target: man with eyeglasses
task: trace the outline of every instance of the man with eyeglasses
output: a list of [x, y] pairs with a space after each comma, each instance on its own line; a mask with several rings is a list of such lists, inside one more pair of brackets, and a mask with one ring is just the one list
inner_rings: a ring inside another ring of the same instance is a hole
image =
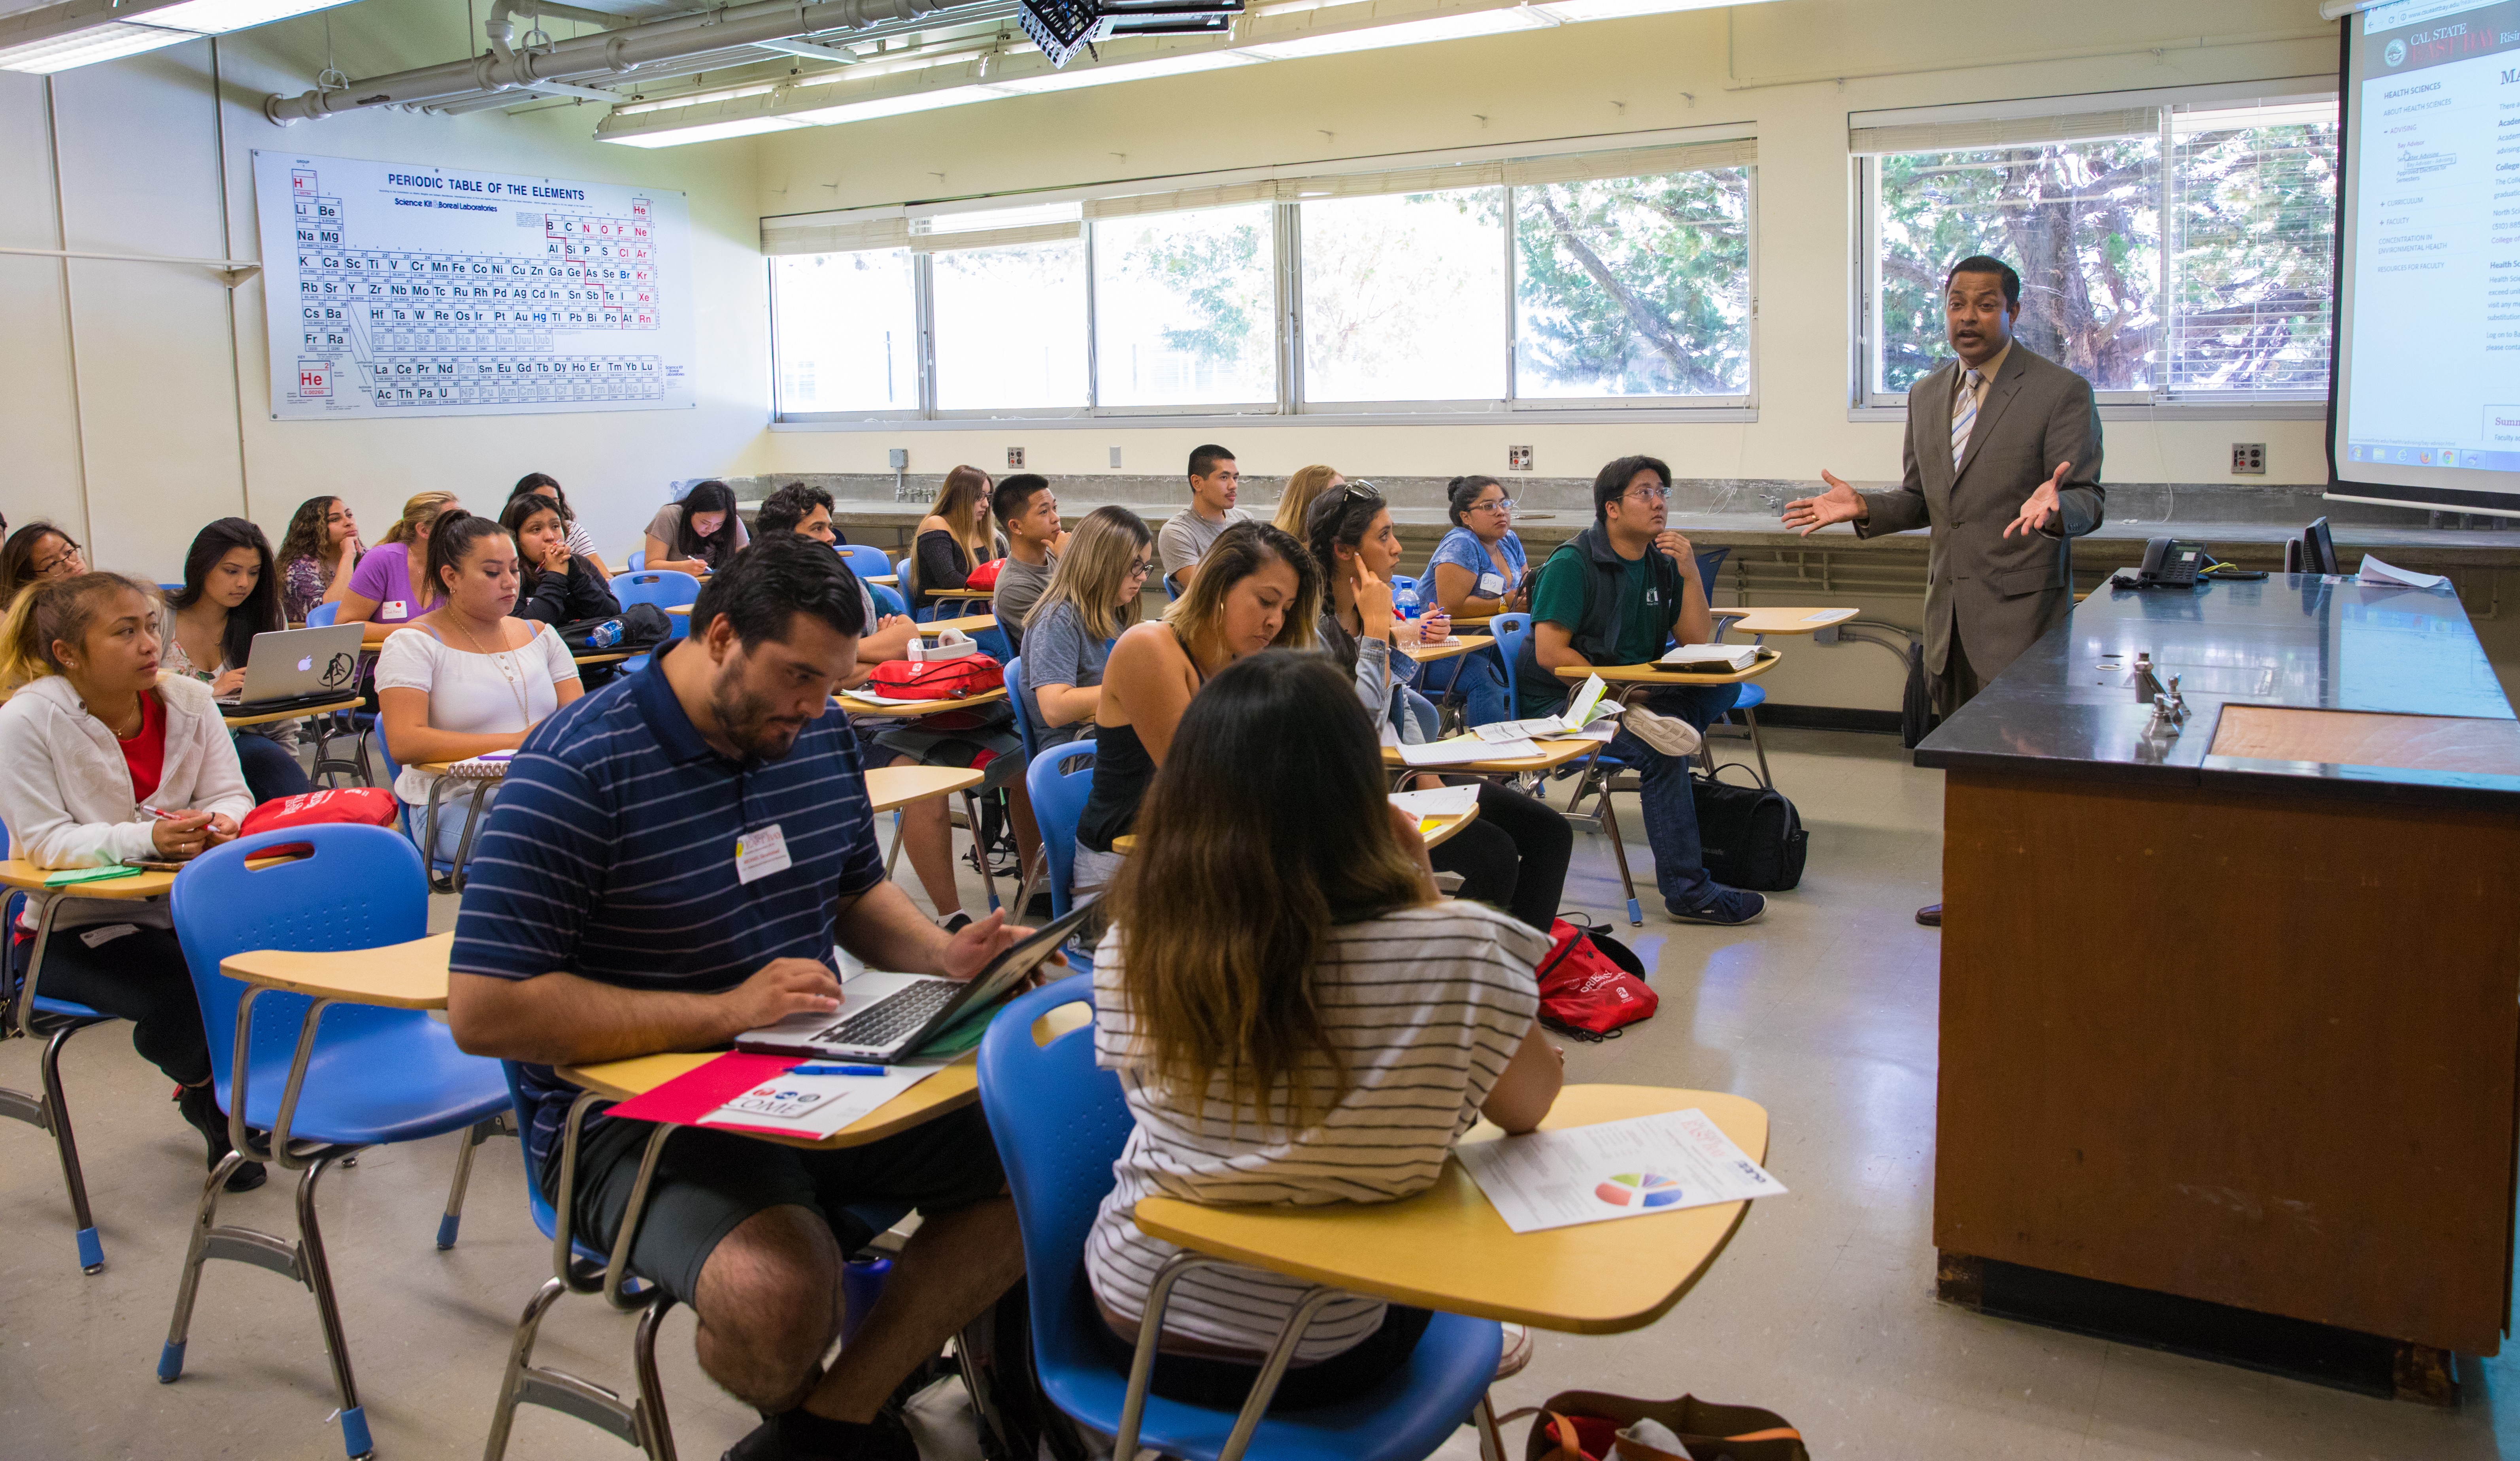
[[992, 493], [992, 508], [1007, 534], [1008, 552], [992, 594], [992, 611], [1012, 647], [1020, 653], [1022, 624], [1047, 585], [1069, 536], [1062, 527], [1056, 497], [1045, 477], [1021, 473], [1000, 481]]
[[[1596, 523], [1553, 551], [1539, 574], [1532, 597], [1532, 627], [1516, 674], [1523, 716], [1549, 715], [1562, 707], [1570, 687], [1553, 672], [1561, 668], [1641, 663], [1659, 659], [1668, 639], [1700, 644], [1712, 640], [1713, 618], [1693, 551], [1688, 539], [1667, 527], [1670, 471], [1658, 458], [1629, 455], [1605, 465], [1595, 482]], [[1640, 774], [1642, 806], [1659, 889], [1668, 914], [1679, 921], [1730, 926], [1751, 923], [1765, 913], [1762, 894], [1720, 885], [1705, 870], [1688, 761], [1701, 747], [1703, 728], [1734, 705], [1737, 685], [1657, 687], [1630, 703], [1608, 752]]]
[[1192, 504], [1164, 523], [1156, 536], [1158, 557], [1170, 591], [1185, 591], [1200, 558], [1220, 534], [1234, 523], [1249, 521], [1249, 516], [1235, 507], [1240, 477], [1233, 454], [1221, 445], [1203, 444], [1193, 449], [1187, 464]]

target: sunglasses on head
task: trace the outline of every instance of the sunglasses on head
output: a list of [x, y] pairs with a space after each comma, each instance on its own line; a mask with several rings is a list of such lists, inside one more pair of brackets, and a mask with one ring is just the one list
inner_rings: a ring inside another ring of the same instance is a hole
[[1377, 485], [1370, 480], [1351, 480], [1342, 485], [1342, 501], [1347, 503], [1379, 502], [1383, 499]]

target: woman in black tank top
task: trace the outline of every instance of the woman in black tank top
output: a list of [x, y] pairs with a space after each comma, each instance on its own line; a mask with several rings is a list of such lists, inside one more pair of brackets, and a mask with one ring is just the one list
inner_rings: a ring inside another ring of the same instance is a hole
[[1096, 713], [1096, 761], [1091, 792], [1078, 825], [1073, 886], [1079, 893], [1100, 888], [1117, 862], [1111, 840], [1130, 831], [1155, 769], [1162, 763], [1183, 709], [1210, 674], [1242, 657], [1272, 647], [1310, 649], [1321, 603], [1321, 579], [1310, 555], [1293, 537], [1268, 525], [1241, 522], [1227, 528], [1205, 553], [1187, 596], [1169, 605], [1160, 623], [1140, 624], [1120, 636], [1107, 662], [1101, 705]]

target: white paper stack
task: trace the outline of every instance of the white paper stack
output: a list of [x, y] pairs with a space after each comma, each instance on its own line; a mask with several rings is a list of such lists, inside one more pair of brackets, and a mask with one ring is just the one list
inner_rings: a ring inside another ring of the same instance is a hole
[[[1538, 738], [1587, 734], [1588, 723], [1598, 718], [1613, 718], [1621, 711], [1619, 707], [1600, 708], [1606, 686], [1598, 673], [1590, 675], [1571, 700], [1568, 709], [1560, 715], [1493, 723], [1475, 728], [1470, 733], [1487, 742], [1495, 744]], [[1608, 732], [1595, 739], [1608, 740]]]
[[1758, 655], [1757, 647], [1708, 644], [1681, 645], [1663, 655], [1659, 662], [1685, 668], [1691, 672], [1721, 673], [1735, 672], [1746, 668], [1756, 662]]
[[2430, 589], [2441, 587], [2449, 582], [2446, 575], [2422, 573], [2395, 568], [2366, 553], [2362, 561], [2357, 581], [2365, 585], [2392, 586]]
[[1483, 761], [1534, 756], [1540, 753], [1538, 748], [1529, 738], [1497, 743], [1485, 742], [1473, 733], [1422, 745], [1398, 747], [1404, 764], [1414, 767], [1436, 767]]
[[1460, 816], [1468, 813], [1476, 803], [1479, 789], [1475, 784], [1391, 794], [1388, 799], [1392, 804], [1421, 818]]
[[740, 1128], [815, 1139], [828, 1137], [944, 1068], [946, 1062], [888, 1065], [880, 1076], [786, 1074], [761, 1082], [699, 1119], [702, 1125]]
[[1701, 1110], [1691, 1109], [1576, 1127], [1462, 1143], [1456, 1151], [1483, 1193], [1514, 1232], [1523, 1233], [1783, 1194], [1786, 1189], [1735, 1145]]

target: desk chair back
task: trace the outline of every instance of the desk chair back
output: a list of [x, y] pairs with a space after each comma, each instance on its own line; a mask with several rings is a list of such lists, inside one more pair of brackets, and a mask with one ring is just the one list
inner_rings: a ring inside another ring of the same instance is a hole
[[629, 571], [634, 571], [644, 570], [647, 556], [644, 549], [632, 550], [627, 556], [626, 562]]
[[1730, 545], [1696, 553], [1695, 557], [1701, 584], [1711, 604], [1713, 591], [1730, 552]]
[[[891, 562], [882, 550], [872, 545], [838, 544], [835, 548], [855, 574], [862, 579], [892, 575], [895, 571]], [[880, 589], [882, 585], [869, 583], [870, 588]]]
[[1075, 833], [1091, 790], [1094, 744], [1088, 740], [1060, 745], [1031, 759], [1026, 770], [1027, 786], [1047, 860], [1054, 916], [1064, 916], [1070, 906]]
[[1532, 632], [1532, 620], [1528, 612], [1501, 613], [1491, 617], [1487, 630], [1495, 639], [1505, 666], [1509, 702], [1518, 717], [1522, 713], [1517, 689], [1517, 672], [1525, 641]]
[[[691, 574], [672, 571], [635, 571], [611, 579], [610, 587], [616, 599], [624, 608], [636, 603], [652, 604], [661, 610], [694, 603], [699, 590], [699, 581]], [[673, 637], [683, 637], [688, 633], [689, 616], [669, 616], [673, 628]]]
[[307, 627], [320, 627], [333, 625], [336, 621], [339, 607], [338, 602], [320, 603], [309, 611], [305, 622]]
[[[1076, 1421], [1104, 1433], [1118, 1432], [1130, 1393], [1127, 1371], [1107, 1360], [1096, 1331], [1103, 1326], [1081, 1272], [1084, 1243], [1113, 1180], [1112, 1167], [1134, 1125], [1115, 1073], [1096, 1068], [1091, 1024], [1035, 1043], [1035, 1021], [1060, 1006], [1092, 1000], [1091, 978], [1077, 975], [1018, 997], [998, 1014], [982, 1038], [977, 1060], [979, 1090], [1017, 1213], [1026, 1263], [1035, 1367], [1045, 1394]], [[1376, 1387], [1349, 1402], [1266, 1417], [1249, 1438], [1247, 1455], [1302, 1461], [1415, 1461], [1441, 1447], [1482, 1398], [1496, 1367], [1501, 1338], [1495, 1322], [1438, 1314], [1404, 1367]], [[1136, 1439], [1139, 1446], [1192, 1461], [1233, 1455], [1237, 1413], [1146, 1397]]]
[[1003, 667], [1012, 657], [1012, 651], [1007, 631], [1003, 625], [994, 625], [972, 632], [970, 637], [981, 653], [995, 659]]
[[1037, 719], [1038, 708], [1023, 680], [1023, 662], [1019, 656], [1004, 661], [1004, 681], [1016, 722], [1023, 753], [1028, 768], [1039, 753]]
[[879, 616], [904, 615], [908, 613], [907, 605], [899, 593], [886, 585], [868, 583], [867, 587], [877, 607]]

